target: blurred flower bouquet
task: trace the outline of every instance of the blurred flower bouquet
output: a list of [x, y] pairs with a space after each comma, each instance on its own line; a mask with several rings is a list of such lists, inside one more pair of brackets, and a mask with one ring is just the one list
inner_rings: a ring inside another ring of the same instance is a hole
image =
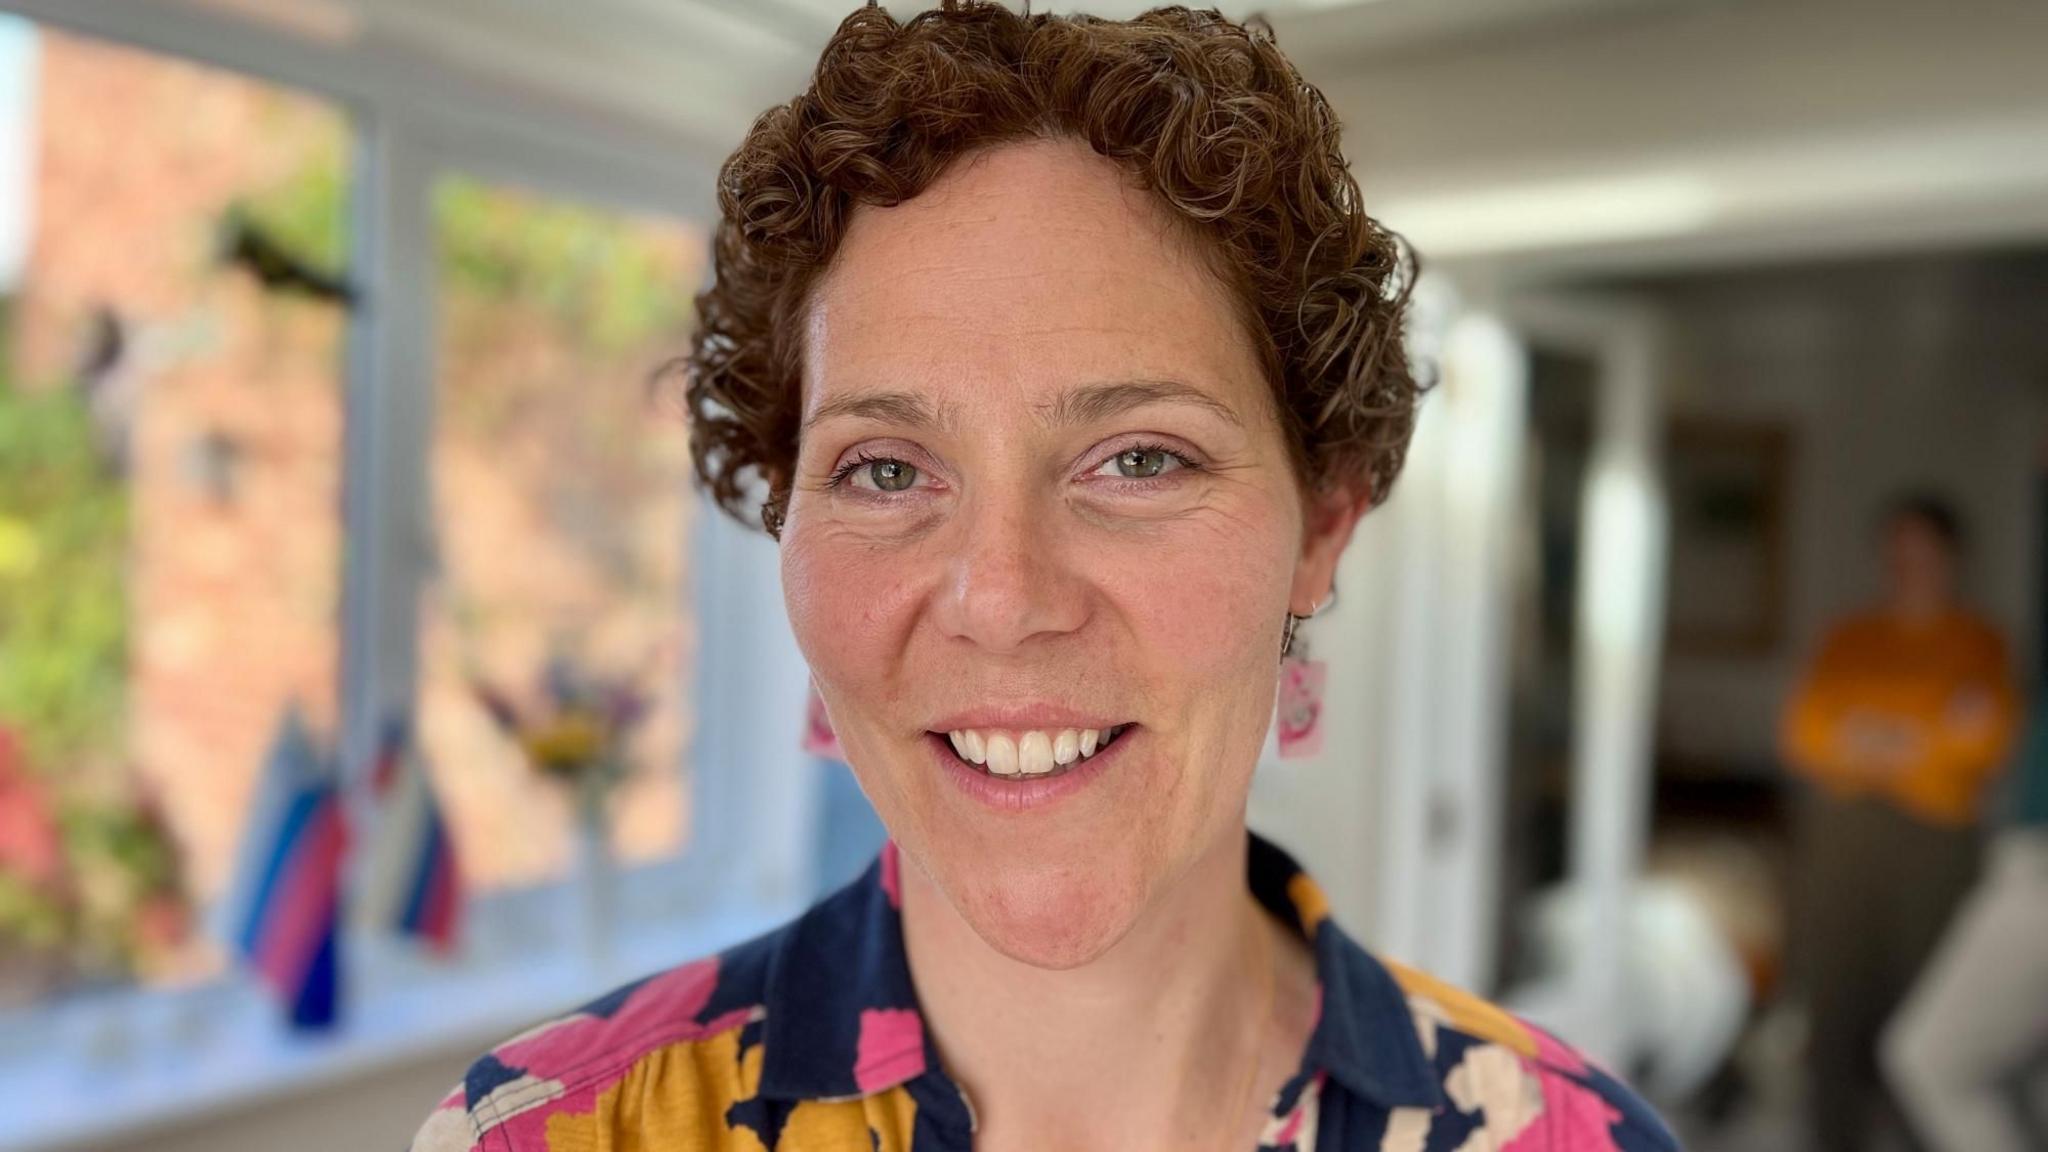
[[535, 690], [524, 701], [479, 678], [471, 681], [478, 700], [500, 729], [518, 746], [534, 770], [571, 788], [579, 798], [599, 804], [629, 772], [627, 749], [632, 735], [649, 711], [647, 697], [631, 681], [607, 679], [579, 668], [559, 654], [545, 664]]
[[632, 736], [649, 713], [649, 697], [630, 679], [604, 677], [579, 667], [559, 653], [547, 660], [534, 691], [523, 701], [478, 678], [471, 677], [475, 696], [503, 733], [515, 743], [535, 772], [568, 788], [574, 805], [587, 941], [594, 954], [604, 954], [609, 945], [615, 882], [610, 841], [609, 796], [631, 771], [628, 751]]

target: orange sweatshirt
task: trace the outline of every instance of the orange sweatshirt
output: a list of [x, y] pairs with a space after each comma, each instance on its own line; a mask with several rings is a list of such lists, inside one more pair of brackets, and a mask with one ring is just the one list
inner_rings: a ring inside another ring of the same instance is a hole
[[1961, 827], [1977, 819], [1985, 785], [2002, 763], [2014, 736], [2019, 709], [2004, 641], [1989, 623], [1960, 610], [1924, 624], [1907, 623], [1885, 613], [1847, 618], [1831, 632], [1784, 713], [1781, 738], [1784, 755], [1795, 769], [1838, 795], [1876, 794], [1928, 822]]

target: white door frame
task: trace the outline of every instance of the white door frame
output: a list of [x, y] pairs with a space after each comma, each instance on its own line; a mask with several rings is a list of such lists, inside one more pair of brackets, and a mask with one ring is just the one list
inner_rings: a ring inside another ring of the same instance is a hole
[[1512, 534], [1525, 408], [1526, 360], [1510, 327], [1496, 314], [1468, 305], [1447, 281], [1426, 279], [1418, 288], [1411, 330], [1411, 354], [1437, 384], [1424, 401], [1406, 468], [1387, 505], [1365, 521], [1341, 582], [1347, 595], [1370, 601], [1371, 615], [1351, 616], [1357, 630], [1345, 639], [1362, 667], [1355, 681], [1370, 707], [1343, 734], [1361, 762], [1355, 771], [1377, 784], [1375, 803], [1363, 811], [1379, 835], [1353, 838], [1371, 858], [1369, 901], [1361, 900], [1360, 931], [1377, 950], [1462, 986], [1485, 989], [1493, 980], [1498, 895], [1500, 804], [1507, 698], [1506, 630], [1512, 586]]
[[1567, 883], [1576, 900], [1564, 971], [1548, 1010], [1559, 1016], [1555, 1025], [1597, 1058], [1621, 1065], [1636, 1051], [1628, 1007], [1629, 908], [1648, 838], [1653, 774], [1652, 754], [1664, 620], [1667, 512], [1661, 474], [1664, 325], [1657, 312], [1634, 302], [1559, 295], [1524, 295], [1509, 299], [1503, 310], [1526, 347], [1556, 347], [1592, 360], [1596, 370], [1591, 458], [1583, 491], [1578, 562]]

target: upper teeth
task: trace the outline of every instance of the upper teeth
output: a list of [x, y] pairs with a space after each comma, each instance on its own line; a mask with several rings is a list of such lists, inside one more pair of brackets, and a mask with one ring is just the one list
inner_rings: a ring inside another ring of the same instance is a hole
[[1029, 730], [1020, 732], [969, 730], [955, 730], [947, 733], [953, 748], [961, 758], [978, 765], [984, 765], [992, 774], [1004, 776], [1038, 775], [1094, 755], [1115, 730], [1091, 729], [1064, 729], [1053, 731]]

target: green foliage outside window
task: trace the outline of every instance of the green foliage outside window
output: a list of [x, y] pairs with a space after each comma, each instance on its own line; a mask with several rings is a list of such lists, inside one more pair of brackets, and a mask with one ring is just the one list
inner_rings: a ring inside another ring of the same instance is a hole
[[[688, 317], [695, 285], [677, 282], [678, 255], [649, 242], [646, 227], [629, 215], [513, 192], [465, 178], [445, 178], [435, 186], [433, 208], [442, 290], [457, 304], [503, 305], [536, 310], [580, 352], [612, 356], [679, 331]], [[346, 262], [348, 194], [339, 140], [278, 185], [231, 207], [282, 247], [316, 269], [331, 272]]]
[[60, 838], [61, 861], [54, 877], [25, 876], [0, 851], [0, 954], [40, 955], [72, 977], [120, 978], [183, 932], [184, 911], [175, 850], [156, 816], [135, 796], [124, 759], [129, 612], [125, 584], [129, 538], [129, 487], [101, 444], [88, 408], [74, 388], [23, 389], [8, 377], [5, 349], [0, 347], [0, 728], [8, 772], [29, 778], [6, 780], [11, 804], [37, 803], [48, 811], [15, 815], [17, 832], [26, 820], [51, 823]]
[[559, 330], [599, 356], [613, 355], [679, 331], [688, 314], [693, 285], [676, 283], [676, 255], [650, 244], [644, 227], [632, 218], [602, 210], [514, 194], [466, 179], [446, 179], [436, 187], [434, 208], [445, 288], [463, 298], [541, 308]]
[[128, 606], [125, 590], [129, 504], [125, 480], [103, 463], [88, 410], [71, 388], [24, 390], [0, 374], [0, 716], [18, 733], [32, 762], [47, 764], [96, 760], [120, 753], [127, 666]]

